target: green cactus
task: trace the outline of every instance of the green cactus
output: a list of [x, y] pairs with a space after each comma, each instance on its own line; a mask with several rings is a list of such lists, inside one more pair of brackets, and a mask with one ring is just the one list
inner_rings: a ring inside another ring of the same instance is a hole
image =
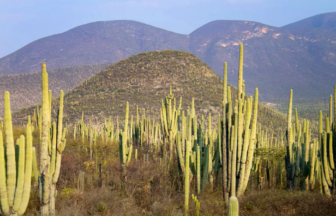
[[189, 182], [189, 176], [190, 170], [189, 163], [190, 145], [191, 145], [190, 141], [187, 141], [186, 148], [185, 168], [184, 189], [185, 187], [185, 215], [188, 215], [189, 209], [189, 187], [190, 189]]
[[120, 162], [122, 165], [126, 165], [126, 167], [129, 163], [130, 162], [132, 153], [133, 145], [129, 145], [129, 147], [127, 146], [128, 136], [128, 126], [129, 108], [129, 104], [127, 101], [126, 105], [125, 120], [124, 130], [123, 132], [119, 134], [119, 140], [120, 138], [119, 144]]
[[192, 199], [193, 199], [195, 203], [196, 211], [195, 212], [196, 216], [199, 216], [200, 208], [200, 203], [198, 199], [197, 200], [197, 195], [196, 197], [193, 193], [192, 195]]
[[228, 215], [229, 216], [238, 216], [239, 214], [239, 203], [237, 197], [233, 196], [231, 196], [229, 200]]
[[[0, 157], [0, 200], [1, 212], [5, 215], [23, 215], [25, 212], [29, 202], [31, 186], [32, 158], [32, 142], [31, 125], [27, 124], [26, 131], [27, 141], [26, 143], [25, 138], [22, 134], [17, 141], [16, 153], [14, 147], [13, 135], [10, 104], [10, 97], [9, 92], [6, 91], [4, 97], [4, 105], [5, 109], [4, 113], [6, 144], [6, 153], [4, 149], [2, 131], [0, 131], [0, 155], [4, 155]], [[18, 158], [14, 158], [16, 154]]]
[[[61, 90], [57, 123], [51, 124], [51, 93], [48, 89], [48, 74], [46, 70], [46, 65], [44, 62], [42, 65], [42, 115], [41, 139], [40, 156], [39, 171], [37, 168], [36, 158], [33, 158], [33, 166], [34, 176], [38, 181], [40, 200], [40, 213], [42, 216], [47, 215], [55, 215], [55, 198], [57, 193], [56, 186], [59, 176], [61, 164], [61, 156], [66, 146], [65, 133], [66, 129], [63, 130], [62, 122], [63, 116], [63, 100], [64, 94]], [[33, 157], [35, 157], [35, 151], [33, 148]]]
[[[251, 102], [253, 101], [252, 97], [245, 98], [243, 79], [243, 46], [241, 43], [240, 48], [239, 73], [238, 78], [238, 91], [237, 100], [235, 108], [235, 114], [232, 113], [232, 105], [230, 88], [227, 84], [227, 63], [224, 64], [223, 103], [223, 114], [222, 121], [219, 125], [218, 131], [221, 138], [216, 142], [221, 143], [215, 148], [211, 147], [210, 155], [214, 157], [215, 165], [215, 173], [218, 173], [218, 160], [223, 168], [223, 188], [224, 200], [227, 205], [229, 196], [232, 196], [232, 186], [233, 180], [238, 181], [237, 193], [237, 197], [241, 196], [247, 187], [253, 162], [253, 158], [256, 141], [256, 129], [258, 105], [258, 89], [255, 90], [255, 97], [254, 104]], [[212, 145], [213, 136], [209, 133], [210, 144]], [[236, 145], [237, 150], [233, 152], [234, 143], [238, 143]], [[234, 169], [235, 175], [231, 175]], [[215, 151], [220, 150], [220, 154]], [[253, 110], [253, 119], [252, 116], [252, 108]], [[233, 118], [235, 122], [231, 122]], [[235, 133], [232, 129], [236, 130]]]

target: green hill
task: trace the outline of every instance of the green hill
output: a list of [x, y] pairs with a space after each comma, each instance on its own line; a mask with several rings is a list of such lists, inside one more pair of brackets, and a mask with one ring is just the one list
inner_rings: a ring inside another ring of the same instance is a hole
[[[67, 122], [73, 123], [81, 118], [82, 112], [84, 112], [86, 121], [90, 119], [95, 123], [102, 122], [105, 117], [110, 117], [123, 116], [126, 102], [129, 101], [130, 113], [135, 115], [136, 105], [141, 109], [145, 108], [147, 114], [157, 117], [161, 106], [161, 99], [168, 95], [170, 86], [172, 86], [174, 96], [178, 99], [176, 103], [178, 107], [180, 97], [182, 97], [182, 102], [184, 109], [191, 105], [192, 96], [195, 98], [195, 107], [198, 114], [203, 114], [206, 119], [209, 112], [213, 117], [214, 121], [221, 112], [222, 91], [223, 81], [209, 66], [190, 53], [179, 51], [165, 50], [167, 51], [158, 51], [141, 53], [111, 65], [72, 90], [65, 95], [64, 101], [64, 116]], [[284, 115], [260, 104], [258, 120], [264, 125], [267, 125], [270, 129], [276, 131], [286, 127], [286, 119]], [[16, 120], [23, 119], [29, 114], [32, 115], [34, 106], [30, 108], [21, 110], [13, 115]], [[231, 88], [233, 99], [237, 94], [236, 88]], [[54, 114], [56, 114], [57, 100], [54, 100]]]

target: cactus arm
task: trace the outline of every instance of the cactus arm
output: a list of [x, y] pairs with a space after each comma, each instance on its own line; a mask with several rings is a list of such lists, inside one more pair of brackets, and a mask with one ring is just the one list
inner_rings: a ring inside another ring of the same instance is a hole
[[328, 184], [326, 180], [327, 176], [326, 178], [326, 173], [322, 164], [320, 164], [321, 174], [321, 178], [322, 182], [323, 190], [327, 197], [330, 198], [331, 196]]
[[332, 128], [332, 124], [333, 120], [332, 122], [333, 118], [332, 105], [333, 100], [332, 95], [330, 95], [329, 106], [329, 124], [330, 128]]
[[182, 152], [182, 148], [181, 133], [178, 133], [177, 137], [176, 135], [178, 155], [181, 169], [183, 174], [185, 173], [185, 165]]
[[249, 146], [246, 164], [247, 164], [245, 171], [245, 176], [244, 180], [243, 191], [245, 191], [247, 186], [250, 174], [250, 171], [252, 167], [253, 157], [254, 151], [256, 144], [256, 136], [257, 124], [258, 106], [258, 88], [255, 89], [255, 94], [253, 112], [252, 125], [250, 137]]
[[245, 133], [243, 147], [242, 151], [242, 155], [240, 163], [241, 163], [240, 170], [239, 182], [238, 187], [237, 194], [238, 198], [244, 191], [244, 181], [245, 175], [246, 163], [248, 151], [249, 143], [250, 141], [251, 131], [249, 128], [251, 118], [252, 110], [252, 104], [249, 102], [252, 101], [252, 98], [249, 98], [247, 104], [246, 109], [246, 113], [244, 125], [245, 127], [244, 129]]
[[293, 164], [293, 160], [292, 145], [291, 128], [291, 123], [292, 119], [291, 121], [292, 113], [292, 103], [293, 91], [291, 88], [290, 95], [289, 105], [288, 112], [288, 117], [287, 115], [288, 120], [287, 135], [288, 136], [287, 139], [288, 143], [287, 144], [289, 147], [289, 154], [290, 164]]
[[15, 193], [15, 197], [14, 201], [13, 210], [15, 212], [17, 212], [20, 206], [22, 198], [24, 184], [24, 180], [25, 172], [24, 174], [25, 162], [25, 139], [23, 135], [21, 135], [18, 141], [18, 149], [19, 151], [18, 156], [19, 154], [18, 163], [18, 172], [17, 183]]
[[20, 208], [19, 206], [18, 213], [19, 215], [23, 215], [25, 212], [27, 208], [30, 196], [31, 186], [32, 165], [33, 158], [32, 149], [32, 127], [31, 125], [27, 125], [26, 132], [26, 137], [27, 135], [26, 142], [26, 151], [25, 164], [25, 168], [24, 185], [22, 198]]
[[51, 152], [52, 152], [51, 156], [50, 171], [50, 173], [51, 177], [54, 173], [55, 169], [56, 153], [56, 124], [55, 121], [52, 125], [52, 141]]
[[[64, 94], [62, 90], [61, 89], [60, 96], [60, 103], [58, 113], [57, 131], [57, 135], [55, 134], [54, 134], [56, 138], [57, 136], [56, 147], [57, 151], [56, 152], [56, 156], [54, 156], [55, 159], [56, 160], [51, 162], [54, 164], [54, 172], [52, 173], [51, 174], [53, 184], [56, 184], [58, 180], [60, 172], [61, 165], [62, 153], [64, 150], [66, 145], [66, 141], [65, 137], [67, 129], [65, 127], [63, 131], [62, 132], [63, 124], [63, 106]], [[56, 130], [56, 125], [55, 127], [55, 132]]]
[[316, 153], [317, 144], [317, 140], [315, 138], [313, 145], [313, 149], [311, 155], [311, 161], [310, 176], [310, 183], [312, 190], [314, 187], [315, 181], [315, 177], [314, 173], [315, 169]]
[[127, 162], [126, 160], [126, 165], [128, 165], [130, 163], [132, 154], [133, 145], [130, 145], [128, 153]]
[[37, 185], [38, 183], [38, 179], [40, 174], [39, 173], [37, 166], [36, 155], [35, 151], [35, 147], [33, 147], [32, 150], [32, 166], [34, 178], [36, 182]]
[[[227, 188], [227, 142], [227, 135], [228, 137], [227, 130], [227, 125], [226, 121], [227, 115], [227, 71], [227, 64], [225, 61], [224, 65], [223, 80], [223, 99], [222, 104], [223, 108], [222, 113], [222, 144], [223, 148], [222, 150], [223, 178], [223, 192], [225, 195]], [[227, 198], [224, 199], [226, 199], [225, 201], [227, 204]]]
[[208, 174], [207, 170], [210, 168], [208, 168], [209, 164], [209, 146], [207, 145], [205, 145], [204, 150], [204, 157], [203, 161], [204, 161], [203, 165], [203, 169], [201, 182], [201, 190], [203, 190], [206, 186], [208, 182]]
[[239, 175], [239, 174], [241, 162], [242, 147], [243, 143], [242, 144], [243, 124], [244, 119], [243, 108], [243, 99], [239, 99], [238, 102], [238, 123], [237, 127], [238, 132], [237, 137], [238, 140], [237, 145], [237, 170], [236, 168], [237, 176]]
[[324, 133], [323, 144], [323, 168], [325, 179], [329, 187], [330, 186], [331, 188], [332, 184], [332, 183], [330, 179], [329, 172], [329, 166], [327, 156], [327, 137], [326, 133]]
[[235, 109], [234, 116], [235, 121], [233, 133], [234, 133], [234, 139], [232, 149], [232, 158], [231, 179], [231, 196], [236, 196], [236, 174], [237, 156], [236, 158], [237, 152], [237, 144], [238, 138], [237, 140], [238, 130], [237, 126], [238, 124], [238, 116], [237, 109]]
[[[321, 110], [320, 109], [319, 116], [319, 144], [322, 148], [323, 142], [322, 144], [322, 139], [323, 125], [323, 115]], [[319, 149], [321, 149], [320, 147]]]
[[333, 171], [335, 168], [334, 162], [333, 149], [333, 132], [330, 131], [329, 134], [329, 159], [330, 167]]
[[190, 170], [189, 165], [189, 161], [190, 145], [191, 145], [190, 141], [187, 141], [186, 149], [185, 170], [185, 177], [184, 181], [185, 191], [185, 212], [187, 216], [189, 209], [189, 174]]
[[[334, 123], [336, 123], [336, 84], [334, 87]], [[336, 127], [336, 125], [333, 126]]]
[[[48, 97], [49, 101], [49, 124], [50, 124], [51, 124], [52, 120], [51, 114], [52, 110], [52, 92], [50, 89], [49, 92], [47, 93], [49, 93]], [[51, 125], [48, 125], [50, 126], [51, 126]]]
[[197, 194], [200, 195], [201, 191], [201, 164], [200, 166], [201, 162], [200, 147], [201, 146], [197, 146], [197, 159], [196, 157], [197, 163], [197, 173], [196, 171], [197, 175]]
[[[247, 176], [245, 176], [246, 162], [247, 153], [248, 141], [245, 141], [250, 139], [251, 129], [249, 129], [245, 131], [245, 133], [244, 148], [246, 148], [245, 152], [244, 154], [244, 151], [242, 157], [241, 162], [240, 173], [238, 186], [237, 195], [238, 197], [243, 194], [244, 190], [244, 181]], [[246, 147], [245, 146], [246, 144]]]
[[238, 100], [242, 98], [243, 88], [243, 44], [240, 44], [240, 52], [239, 59], [238, 80], [238, 96], [237, 98]]
[[0, 131], [0, 201], [2, 213], [6, 215], [9, 214], [10, 209], [9, 211], [8, 198], [6, 181], [7, 180], [6, 176], [5, 159], [5, 155], [3, 143], [3, 137], [1, 129]]
[[10, 95], [8, 91], [6, 91], [4, 95], [4, 108], [5, 106], [4, 115], [5, 129], [6, 147], [7, 169], [7, 185], [8, 201], [9, 207], [13, 207], [14, 198], [16, 183], [16, 169], [15, 152], [13, 134], [12, 120], [10, 104]]

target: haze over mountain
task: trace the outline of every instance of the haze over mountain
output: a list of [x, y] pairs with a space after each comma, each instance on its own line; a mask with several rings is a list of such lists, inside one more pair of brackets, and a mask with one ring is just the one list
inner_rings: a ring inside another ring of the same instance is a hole
[[66, 32], [40, 39], [31, 43], [17, 51], [0, 59], [0, 74], [28, 73], [39, 71], [41, 62], [46, 62], [48, 69], [81, 65], [104, 63], [113, 63], [130, 56], [144, 51], [171, 49], [191, 52], [205, 62], [221, 76], [224, 61], [228, 62], [229, 74], [229, 83], [234, 83], [237, 78], [239, 43], [244, 43], [244, 76], [248, 94], [252, 94], [255, 87], [259, 87], [261, 99], [287, 98], [290, 89], [294, 89], [294, 97], [320, 97], [329, 95], [332, 91], [335, 80], [336, 61], [336, 36], [335, 27], [336, 13], [329, 13], [312, 17], [280, 28], [266, 25], [261, 23], [245, 21], [231, 21], [219, 20], [205, 24], [188, 35], [179, 34], [175, 33], [134, 21], [108, 21], [91, 23], [74, 28]]

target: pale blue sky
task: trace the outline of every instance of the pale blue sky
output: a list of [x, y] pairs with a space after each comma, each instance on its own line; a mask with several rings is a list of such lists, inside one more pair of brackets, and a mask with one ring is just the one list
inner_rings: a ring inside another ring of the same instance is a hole
[[307, 17], [323, 13], [336, 11], [336, 0], [0, 0], [0, 58], [11, 53], [37, 39], [66, 31], [76, 26], [96, 21], [117, 20], [133, 20], [138, 21], [178, 33], [188, 34], [197, 28], [213, 20], [244, 20], [255, 21], [275, 26], [282, 26]]

